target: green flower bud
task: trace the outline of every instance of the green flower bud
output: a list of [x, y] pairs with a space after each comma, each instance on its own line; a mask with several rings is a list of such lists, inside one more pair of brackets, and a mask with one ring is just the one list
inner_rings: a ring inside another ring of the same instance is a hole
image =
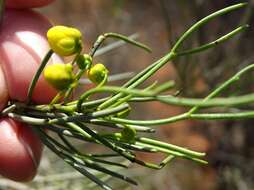
[[63, 26], [55, 26], [48, 30], [47, 35], [48, 41], [51, 48], [54, 52], [62, 56], [67, 56], [72, 55], [76, 53], [80, 50], [81, 46], [81, 39], [82, 35], [80, 31], [74, 28]]
[[125, 142], [134, 142], [135, 140], [136, 134], [136, 130], [133, 128], [127, 125], [125, 125], [125, 127], [121, 132], [121, 140]]
[[81, 70], [82, 68], [82, 70], [87, 68], [88, 66], [92, 64], [92, 57], [88, 54], [82, 54], [84, 55], [80, 55], [77, 60], [77, 65], [78, 65]]
[[44, 70], [44, 76], [47, 82], [52, 85], [55, 89], [59, 90], [63, 90], [67, 88], [73, 83], [74, 79], [73, 68], [71, 64], [55, 64], [51, 65], [48, 65]]
[[104, 65], [100, 63], [99, 63], [95, 65], [90, 69], [89, 69], [87, 73], [88, 75], [88, 77], [93, 83], [98, 84], [99, 84], [104, 80], [108, 73], [108, 71]]

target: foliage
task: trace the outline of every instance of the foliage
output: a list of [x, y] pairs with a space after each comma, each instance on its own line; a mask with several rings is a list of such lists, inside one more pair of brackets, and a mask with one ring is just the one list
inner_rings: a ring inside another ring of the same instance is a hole
[[[33, 90], [44, 68], [48, 69], [47, 63], [54, 52], [55, 47], [61, 39], [57, 38], [56, 44], [51, 44], [52, 48], [45, 57], [31, 83], [28, 94], [28, 99], [27, 103], [17, 102], [10, 102], [8, 107], [2, 111], [2, 116], [6, 115], [16, 120], [24, 122], [31, 125], [38, 134], [45, 145], [71, 166], [104, 189], [111, 189], [111, 187], [98, 177], [92, 174], [89, 169], [92, 169], [123, 180], [135, 185], [137, 184], [134, 180], [119, 173], [114, 167], [127, 168], [128, 165], [115, 160], [115, 157], [121, 157], [125, 159], [148, 168], [159, 169], [163, 168], [166, 164], [178, 157], [187, 159], [204, 164], [208, 163], [204, 160], [205, 153], [196, 152], [185, 148], [163, 142], [150, 138], [144, 137], [144, 133], [151, 133], [155, 130], [147, 126], [154, 126], [161, 125], [188, 119], [212, 120], [225, 119], [241, 119], [253, 117], [254, 111], [246, 111], [218, 113], [197, 113], [201, 108], [224, 107], [235, 107], [239, 105], [245, 105], [252, 101], [254, 97], [251, 93], [243, 96], [230, 98], [215, 98], [225, 89], [238, 80], [245, 73], [253, 69], [254, 65], [250, 65], [244, 68], [211, 92], [208, 96], [203, 99], [198, 99], [180, 98], [173, 95], [164, 94], [170, 89], [174, 88], [174, 82], [170, 81], [163, 84], [157, 84], [157, 81], [143, 89], [137, 88], [170, 61], [172, 61], [180, 57], [198, 53], [214, 47], [238, 34], [246, 29], [248, 25], [241, 26], [211, 42], [193, 49], [183, 50], [179, 50], [183, 44], [192, 34], [209, 21], [217, 17], [246, 6], [246, 3], [240, 3], [218, 11], [202, 19], [192, 26], [179, 38], [171, 50], [164, 56], [157, 61], [146, 68], [131, 79], [121, 87], [115, 86], [107, 86], [108, 72], [106, 68], [98, 69], [96, 72], [96, 81], [89, 74], [96, 64], [93, 67], [93, 58], [96, 52], [104, 41], [109, 38], [114, 38], [119, 39], [150, 52], [149, 48], [142, 44], [122, 35], [114, 33], [107, 33], [99, 36], [93, 47], [88, 54], [91, 59], [85, 66], [79, 66], [82, 46], [79, 40], [72, 40], [72, 45], [76, 48], [71, 48], [71, 53], [63, 54], [64, 55], [76, 54], [71, 64], [72, 66], [79, 65], [77, 73], [72, 73], [76, 76], [62, 88], [58, 88], [58, 85], [52, 85], [60, 91], [50, 104], [44, 105], [34, 105], [31, 101]], [[128, 118], [128, 113], [135, 109], [130, 102], [142, 103], [150, 101], [157, 101], [166, 104], [181, 106], [192, 107], [186, 113], [162, 119], [145, 120], [133, 120]], [[81, 152], [70, 142], [69, 138], [74, 138], [89, 143], [93, 143], [111, 149], [105, 153], [97, 154], [93, 153]], [[77, 86], [84, 73], [88, 73], [88, 76], [97, 86], [85, 92], [75, 100], [71, 100], [70, 97]], [[149, 163], [139, 159], [136, 155], [137, 152], [160, 153], [165, 154], [165, 159], [159, 164]], [[90, 97], [98, 93], [110, 93], [110, 95], [93, 101]], [[48, 129], [59, 136], [61, 140], [60, 142], [56, 140], [43, 129]], [[101, 127], [106, 128], [114, 128], [118, 132], [101, 132]], [[90, 125], [96, 125], [95, 129], [91, 128]], [[63, 38], [69, 35], [64, 32]], [[66, 46], [64, 47], [69, 47], [69, 42]]]

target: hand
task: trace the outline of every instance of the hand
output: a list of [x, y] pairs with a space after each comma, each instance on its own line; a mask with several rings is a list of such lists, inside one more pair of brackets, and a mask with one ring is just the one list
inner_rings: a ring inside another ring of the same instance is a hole
[[[49, 49], [45, 36], [47, 31], [51, 25], [48, 20], [41, 15], [30, 10], [6, 9], [0, 32], [0, 109], [2, 110], [9, 99], [21, 101], [26, 101], [28, 87], [31, 80], [38, 67], [41, 60]], [[42, 144], [38, 138], [29, 127], [24, 125], [9, 118], [0, 118], [0, 174], [13, 180], [22, 181], [30, 181], [35, 175], [40, 161], [42, 150]], [[41, 76], [33, 95], [33, 101], [37, 103], [48, 103], [56, 93], [45, 81]], [[27, 8], [45, 5], [53, 1], [54, 0], [6, 0], [6, 4], [7, 8]], [[54, 62], [62, 62], [60, 58], [56, 56], [54, 56], [51, 61]]]
[[35, 7], [44, 6], [54, 1], [55, 0], [6, 0], [6, 6], [9, 8], [31, 8]]

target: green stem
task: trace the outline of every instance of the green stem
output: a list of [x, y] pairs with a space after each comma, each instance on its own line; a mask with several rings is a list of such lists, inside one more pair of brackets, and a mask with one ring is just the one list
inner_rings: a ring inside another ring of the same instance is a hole
[[104, 34], [99, 36], [97, 40], [93, 46], [93, 47], [90, 53], [89, 54], [93, 57], [95, 53], [102, 43], [108, 38], [114, 38], [122, 40], [133, 45], [141, 48], [147, 51], [147, 52], [151, 52], [151, 49], [145, 45], [141, 43], [137, 42], [134, 40], [123, 35], [115, 33], [106, 33]]
[[[134, 88], [142, 83], [168, 62], [172, 60], [177, 57], [176, 51], [178, 50], [178, 49], [182, 44], [192, 33], [205, 24], [210, 20], [218, 16], [225, 14], [229, 12], [240, 8], [247, 5], [245, 4], [247, 3], [241, 3], [226, 8], [209, 15], [201, 20], [195, 24], [181, 36], [169, 53], [156, 62], [145, 69], [134, 77], [124, 85], [124, 87], [133, 88]], [[123, 93], [119, 93], [103, 103], [99, 107], [99, 109], [103, 109], [108, 107], [114, 104], [118, 99], [123, 97], [124, 95]]]
[[125, 110], [129, 108], [129, 105], [127, 104], [123, 104], [121, 105], [120, 105], [116, 107], [102, 110], [94, 112], [90, 114], [92, 116], [90, 117], [96, 118], [108, 116], [116, 114]]
[[[241, 79], [240, 78], [240, 77], [247, 72], [253, 69], [254, 69], [254, 64], [252, 64], [244, 68], [238, 72], [232, 77], [226, 81], [213, 91], [205, 98], [204, 99], [202, 102], [204, 102], [204, 103], [212, 98], [216, 96], [230, 85], [235, 82]], [[197, 105], [191, 109], [188, 113], [188, 114], [192, 114], [197, 111], [200, 107], [201, 106]]]
[[7, 116], [16, 120], [19, 121], [29, 124], [34, 125], [44, 125], [48, 124], [48, 120], [46, 119], [42, 119], [26, 116], [13, 113], [8, 113]]
[[174, 52], [176, 52], [178, 49], [187, 38], [190, 37], [191, 34], [197, 30], [202, 26], [206, 24], [208, 21], [212, 20], [212, 19], [225, 14], [234, 10], [240, 9], [241, 8], [247, 5], [247, 3], [238, 3], [240, 4], [233, 5], [215, 12], [207, 16], [196, 23], [185, 32], [179, 39], [175, 44], [172, 49], [171, 51]]
[[[100, 127], [103, 126], [112, 128], [117, 129], [121, 129], [121, 130], [125, 128], [125, 125], [117, 124], [111, 122], [107, 122], [103, 120], [99, 119], [92, 119], [87, 122], [89, 123], [100, 126]], [[154, 133], [155, 131], [155, 129], [147, 127], [135, 125], [130, 125], [130, 127], [134, 129], [138, 132], [149, 133]]]
[[166, 104], [180, 106], [190, 107], [197, 106], [197, 104], [200, 108], [219, 107], [234, 107], [251, 104], [254, 103], [254, 93], [250, 93], [252, 94], [246, 94], [246, 95], [230, 97], [220, 98], [213, 98], [204, 102], [202, 98], [198, 99], [199, 98], [187, 98], [183, 97], [163, 96], [159, 96], [148, 98], [144, 98], [140, 97], [134, 98], [131, 99], [130, 102], [151, 101], [158, 101]]
[[196, 157], [194, 157], [181, 153], [180, 152], [167, 149], [166, 148], [158, 147], [154, 145], [147, 144], [139, 142], [136, 142], [137, 145], [143, 146], [151, 148], [158, 149], [156, 150], [162, 153], [166, 153], [168, 155], [172, 155], [176, 157], [180, 157], [186, 159], [187, 159], [203, 164], [207, 164], [207, 161], [201, 159]]
[[[110, 106], [111, 107], [115, 107], [122, 104], [126, 102], [128, 102], [128, 100], [129, 100], [134, 96], [130, 94], [130, 95], [125, 96], [125, 97], [118, 100], [117, 102]], [[155, 88], [155, 87], [157, 83], [157, 81], [155, 81], [155, 82], [143, 90], [144, 91], [149, 91]]]
[[37, 134], [41, 137], [42, 142], [52, 151], [70, 165], [82, 174], [87, 177], [94, 182], [103, 189], [108, 190], [112, 190], [112, 188], [102, 181], [92, 174], [85, 170], [81, 163], [79, 162], [74, 158], [68, 154], [67, 154], [55, 144], [56, 142], [53, 138], [49, 137], [45, 132], [39, 129], [36, 129]]
[[120, 118], [114, 117], [106, 118], [103, 120], [110, 122], [123, 124], [136, 125], [148, 126], [161, 125], [167, 124], [183, 120], [189, 118], [189, 115], [187, 113], [183, 113], [185, 114], [182, 114], [168, 118], [163, 119], [151, 120], [133, 120]]
[[76, 155], [76, 157], [83, 159], [82, 158], [90, 159], [89, 160], [103, 164], [110, 165], [108, 166], [113, 166], [125, 168], [128, 168], [128, 166], [120, 163], [108, 161], [106, 160], [95, 158], [94, 157], [94, 156], [84, 154], [80, 155]]
[[113, 117], [105, 120], [117, 123], [133, 125], [140, 125], [147, 126], [162, 125], [167, 124], [179, 121], [188, 119], [207, 120], [230, 120], [245, 119], [254, 118], [254, 111], [243, 111], [245, 112], [235, 113], [212, 113], [194, 114], [190, 114], [186, 113], [168, 118], [163, 119], [151, 120], [145, 120], [147, 121], [139, 120], [133, 120], [117, 118]]
[[13, 104], [9, 106], [3, 110], [0, 114], [2, 116], [8, 115], [7, 114], [12, 112], [13, 111], [17, 108], [16, 104]]
[[[72, 101], [74, 102], [70, 102], [65, 105], [57, 104], [51, 105], [53, 106], [47, 105], [41, 105], [29, 106], [22, 104], [18, 103], [19, 106], [23, 108], [27, 108], [29, 109], [36, 110], [44, 112], [47, 112], [52, 110], [52, 106], [53, 108], [53, 110], [57, 110], [61, 112], [65, 112], [69, 113], [74, 112], [77, 108], [77, 102], [79, 101]], [[82, 109], [87, 109], [96, 107], [109, 98], [103, 98], [101, 99], [93, 100], [85, 102], [82, 103]]]
[[59, 92], [58, 93], [52, 100], [49, 105], [49, 106], [53, 106], [54, 104], [59, 103], [57, 102], [61, 99], [65, 92], [65, 90]]
[[129, 94], [137, 96], [154, 96], [156, 92], [148, 91], [139, 90], [135, 89], [128, 89], [121, 87], [108, 86], [104, 86], [99, 88], [94, 88], [87, 91], [82, 95], [80, 97], [78, 101], [77, 106], [78, 110], [82, 111], [82, 105], [85, 100], [90, 96], [93, 94], [101, 92], [107, 92], [116, 93], [121, 92], [121, 93], [129, 95]]
[[42, 72], [49, 60], [53, 54], [54, 53], [53, 50], [49, 50], [48, 52], [42, 61], [36, 73], [33, 78], [31, 83], [30, 84], [28, 91], [28, 95], [27, 104], [30, 104], [32, 97], [34, 89], [39, 78]]
[[168, 149], [176, 151], [181, 153], [186, 154], [193, 157], [201, 157], [205, 156], [205, 153], [201, 153], [197, 152], [184, 148], [174, 145], [167, 143], [162, 142], [147, 138], [141, 137], [136, 139], [138, 140], [138, 141], [143, 143], [152, 145], [157, 146], [159, 147]]
[[81, 54], [82, 50], [82, 46], [80, 43], [80, 47], [79, 47], [77, 52], [74, 58], [71, 63], [71, 65], [74, 65], [78, 59]]
[[201, 52], [214, 47], [231, 38], [237, 34], [244, 31], [245, 30], [250, 26], [248, 25], [244, 25], [239, 27], [227, 34], [212, 42], [206, 44], [202, 46], [189, 50], [177, 53], [177, 55], [178, 57], [192, 54]]
[[[139, 74], [137, 75], [131, 80], [122, 87], [127, 87], [127, 89], [131, 89], [136, 87], [142, 83], [146, 80], [151, 76], [163, 66], [171, 60], [176, 56], [173, 52], [171, 52], [165, 56], [158, 61], [157, 61], [149, 67], [147, 68]], [[103, 103], [97, 108], [100, 109], [104, 109], [114, 104], [118, 99], [123, 97], [126, 94], [122, 93], [119, 93]]]
[[49, 119], [48, 118], [47, 123], [51, 125], [54, 124], [61, 124], [69, 122], [81, 121], [85, 122], [89, 122], [89, 120], [108, 116], [113, 115], [122, 111], [128, 108], [128, 104], [124, 104], [117, 107], [113, 108], [111, 108], [107, 109], [91, 113], [87, 114], [78, 114], [69, 116], [59, 117], [61, 118]]
[[77, 86], [80, 79], [86, 70], [87, 69], [80, 69], [76, 75], [75, 78], [75, 82], [71, 85], [70, 86], [66, 91], [66, 93], [64, 99], [66, 102], [72, 93], [74, 89]]
[[191, 119], [206, 120], [230, 120], [245, 119], [254, 118], [254, 111], [243, 111], [245, 112], [235, 113], [208, 113], [196, 114], [192, 114], [188, 117]]

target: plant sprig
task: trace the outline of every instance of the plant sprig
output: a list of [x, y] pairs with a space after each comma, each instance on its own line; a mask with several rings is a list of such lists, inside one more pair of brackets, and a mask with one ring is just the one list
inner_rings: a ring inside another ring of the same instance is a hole
[[[121, 163], [116, 159], [121, 158], [148, 168], [160, 169], [177, 158], [182, 158], [203, 164], [208, 164], [204, 159], [206, 154], [143, 136], [143, 133], [153, 133], [155, 129], [147, 126], [162, 125], [188, 119], [212, 120], [225, 119], [244, 119], [254, 117], [254, 112], [248, 110], [236, 112], [214, 113], [197, 113], [201, 108], [220, 107], [236, 107], [253, 102], [254, 94], [249, 94], [237, 97], [216, 98], [222, 91], [235, 82], [245, 73], [254, 69], [254, 64], [247, 66], [214, 90], [207, 97], [200, 99], [177, 97], [166, 92], [174, 86], [174, 82], [170, 81], [163, 84], [154, 83], [144, 88], [138, 87], [170, 61], [183, 56], [199, 53], [210, 49], [244, 31], [249, 25], [243, 25], [220, 37], [213, 41], [189, 50], [180, 50], [183, 44], [193, 33], [213, 19], [241, 8], [248, 4], [240, 3], [213, 13], [202, 19], [188, 29], [177, 41], [171, 50], [164, 56], [130, 79], [122, 86], [111, 86], [105, 85], [108, 79], [108, 69], [102, 64], [94, 64], [93, 58], [103, 42], [108, 38], [118, 39], [150, 52], [150, 48], [143, 44], [125, 36], [115, 33], [107, 33], [99, 36], [88, 54], [82, 54], [82, 35], [77, 29], [60, 26], [53, 27], [48, 34], [49, 42], [52, 48], [47, 54], [43, 60], [29, 87], [27, 103], [10, 102], [9, 106], [2, 111], [1, 115], [10, 117], [14, 119], [31, 125], [46, 146], [67, 163], [103, 189], [109, 190], [113, 189], [101, 179], [90, 172], [91, 169], [127, 182], [134, 185], [138, 185], [134, 180], [121, 174], [115, 167], [125, 168], [129, 166]], [[51, 85], [60, 91], [50, 104], [38, 105], [33, 104], [32, 99], [33, 92], [41, 73], [50, 67], [46, 65], [54, 52], [64, 56], [74, 55], [73, 61], [66, 68], [59, 65], [50, 69], [62, 68], [58, 77], [50, 72], [44, 76]], [[128, 113], [135, 109], [131, 102], [145, 103], [146, 102], [155, 101], [170, 105], [192, 107], [188, 112], [162, 119], [144, 120], [133, 120], [128, 118]], [[91, 82], [95, 83], [95, 87], [88, 90], [74, 100], [69, 100], [70, 96], [77, 86], [86, 72]], [[77, 149], [70, 139], [76, 139], [85, 143], [105, 147], [105, 152], [98, 154]], [[163, 153], [165, 157], [159, 164], [147, 162], [136, 157], [136, 152], [147, 152], [151, 154]], [[93, 95], [99, 93], [107, 93], [106, 98], [92, 99]], [[79, 69], [75, 74], [71, 68], [78, 65]], [[51, 138], [51, 133], [58, 135], [59, 139]], [[49, 135], [43, 129], [50, 130]], [[113, 133], [112, 128], [117, 131]]]

